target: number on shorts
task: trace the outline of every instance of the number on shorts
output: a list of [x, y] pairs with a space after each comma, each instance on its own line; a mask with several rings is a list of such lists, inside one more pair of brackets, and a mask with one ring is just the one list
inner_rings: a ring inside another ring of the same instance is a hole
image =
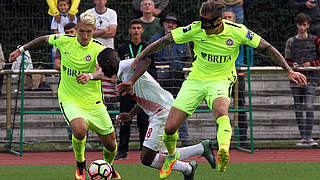
[[152, 128], [149, 128], [147, 133], [146, 136], [148, 139], [150, 137], [152, 132]]

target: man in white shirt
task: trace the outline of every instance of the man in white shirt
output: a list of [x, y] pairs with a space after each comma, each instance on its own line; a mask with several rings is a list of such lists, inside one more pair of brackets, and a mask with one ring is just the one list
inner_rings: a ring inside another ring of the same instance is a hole
[[92, 13], [96, 18], [96, 30], [93, 34], [94, 38], [98, 40], [106, 46], [110, 48], [114, 49], [114, 38], [116, 34], [117, 26], [117, 12], [112, 9], [106, 7], [106, 4], [108, 0], [93, 0], [96, 6], [97, 7], [88, 10], [86, 11]]

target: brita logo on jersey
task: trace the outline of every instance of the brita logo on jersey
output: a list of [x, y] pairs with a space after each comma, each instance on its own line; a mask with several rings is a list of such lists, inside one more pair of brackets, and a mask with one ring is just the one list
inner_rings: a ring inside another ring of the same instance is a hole
[[218, 56], [214, 55], [201, 52], [202, 58], [205, 59], [210, 62], [217, 63], [226, 63], [230, 61], [231, 61], [231, 56]]
[[66, 75], [71, 76], [77, 77], [79, 74], [83, 73], [87, 73], [87, 72], [76, 70], [71, 69], [65, 66], [62, 67], [63, 71], [67, 72], [66, 73]]

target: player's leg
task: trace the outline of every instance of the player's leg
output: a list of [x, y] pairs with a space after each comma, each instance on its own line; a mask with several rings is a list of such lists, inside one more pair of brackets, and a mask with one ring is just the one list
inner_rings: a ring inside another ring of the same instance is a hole
[[232, 127], [231, 129], [230, 119], [228, 115], [228, 108], [229, 110], [231, 92], [234, 81], [224, 80], [218, 80], [214, 81], [207, 81], [208, 96], [206, 96], [206, 100], [208, 105], [212, 110], [216, 119], [218, 127], [217, 134], [217, 138], [219, 147], [218, 156], [218, 171], [224, 172], [226, 170], [229, 160], [229, 150], [232, 133]]
[[[164, 124], [167, 118], [167, 116], [162, 116], [164, 117], [154, 118], [156, 119], [150, 118], [150, 121], [145, 139], [141, 153], [141, 160], [142, 164], [155, 168], [160, 170], [167, 156], [166, 154], [160, 153], [165, 150], [164, 147], [164, 143], [162, 140], [162, 135]], [[185, 175], [186, 173], [189, 177], [193, 177], [196, 166], [196, 162], [190, 163], [192, 164], [188, 163], [177, 160], [173, 165], [172, 169], [181, 172]]]
[[84, 155], [85, 151], [86, 137], [86, 135], [88, 128], [86, 120], [85, 121], [86, 116], [85, 112], [76, 105], [71, 103], [65, 103], [60, 102], [60, 108], [66, 122], [70, 127], [72, 130], [72, 141], [74, 153], [76, 161], [77, 167], [75, 175], [75, 179], [82, 180], [86, 179], [85, 173], [86, 163]]
[[223, 97], [221, 97], [214, 100], [214, 106], [213, 104], [214, 113], [216, 117], [216, 121], [218, 125], [217, 139], [218, 141], [219, 146], [218, 157], [218, 171], [222, 172], [226, 171], [227, 165], [229, 161], [229, 150], [232, 133], [232, 127], [231, 129], [230, 119], [228, 115], [229, 104], [229, 100]]
[[180, 156], [179, 160], [184, 160], [189, 158], [193, 156], [200, 155], [205, 157], [213, 169], [217, 168], [216, 167], [216, 163], [215, 156], [213, 152], [214, 147], [214, 143], [212, 141], [208, 140], [203, 140], [201, 143], [194, 145], [181, 148], [178, 148], [177, 151], [179, 152]]
[[84, 156], [85, 152], [86, 139], [87, 127], [86, 121], [82, 118], [75, 118], [70, 122], [70, 126], [72, 130], [73, 134], [72, 137], [72, 141], [73, 149], [77, 165], [77, 169], [75, 175], [75, 179], [80, 180], [84, 180], [85, 178], [86, 161]]
[[[102, 108], [98, 108], [94, 110], [90, 111], [88, 122], [89, 129], [93, 131], [94, 132], [96, 132], [104, 147], [103, 148], [103, 152], [104, 160], [108, 162], [108, 163], [112, 165], [116, 155], [117, 149], [117, 145], [115, 131], [110, 117], [107, 111], [106, 110], [105, 106], [100, 107]], [[115, 169], [114, 170], [112, 175], [112, 179], [121, 179], [120, 175], [119, 175]]]
[[204, 99], [205, 95], [205, 88], [203, 87], [204, 83], [198, 80], [189, 79], [184, 82], [180, 91], [172, 106], [165, 126], [165, 130], [163, 134], [163, 140], [168, 151], [168, 155], [161, 169], [160, 173], [160, 177], [164, 178], [168, 176], [171, 172], [173, 165], [179, 157], [179, 152], [176, 151], [176, 145], [178, 137], [177, 131], [187, 117], [187, 116], [191, 115], [198, 106]]

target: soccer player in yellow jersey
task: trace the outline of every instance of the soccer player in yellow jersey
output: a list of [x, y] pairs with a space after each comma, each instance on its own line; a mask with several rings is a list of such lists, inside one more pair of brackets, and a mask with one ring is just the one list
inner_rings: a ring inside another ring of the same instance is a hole
[[[101, 79], [104, 75], [97, 61], [101, 51], [106, 47], [96, 40], [92, 38], [95, 27], [95, 17], [89, 13], [82, 13], [78, 19], [78, 23], [76, 27], [77, 35], [47, 35], [39, 37], [35, 39], [11, 53], [9, 58], [10, 62], [14, 61], [22, 53], [26, 50], [43, 41], [47, 42], [60, 50], [61, 54], [61, 79], [59, 84], [58, 95], [60, 107], [65, 120], [72, 130], [72, 142], [77, 166], [75, 176], [76, 180], [86, 180], [86, 162], [84, 157], [86, 140], [86, 134], [89, 129], [96, 133], [104, 146], [103, 150], [104, 160], [112, 164], [117, 151], [117, 146], [114, 128], [106, 108], [103, 103], [101, 88]], [[118, 173], [114, 170], [112, 179], [121, 179]], [[115, 72], [110, 72], [112, 77]]]
[[[229, 149], [232, 130], [228, 113], [232, 86], [236, 80], [236, 75], [235, 62], [239, 53], [239, 45], [248, 45], [255, 48], [264, 49], [271, 58], [280, 64], [287, 73], [289, 78], [293, 81], [301, 85], [306, 85], [306, 77], [300, 73], [293, 71], [288, 65], [283, 57], [275, 48], [262, 38], [241, 24], [237, 24], [222, 19], [222, 11], [224, 7], [223, 1], [219, 0], [209, 0], [202, 3], [200, 10], [200, 21], [195, 22], [185, 27], [180, 27], [171, 31], [171, 33], [151, 44], [136, 57], [132, 67], [135, 68], [135, 64], [145, 57], [173, 43], [184, 43], [193, 41], [194, 47], [195, 60], [192, 65], [191, 71], [187, 78], [184, 82], [171, 108], [168, 119], [166, 123], [163, 138], [164, 142], [168, 151], [168, 155], [160, 171], [160, 178], [166, 178], [171, 172], [173, 165], [179, 157], [178, 151], [176, 151], [176, 143], [178, 138], [177, 131], [186, 118], [192, 114], [204, 99], [215, 116], [218, 125], [217, 138], [219, 146], [218, 155], [218, 171], [222, 172], [226, 171], [229, 160]], [[128, 81], [118, 85], [118, 92], [131, 89], [133, 82]]]

